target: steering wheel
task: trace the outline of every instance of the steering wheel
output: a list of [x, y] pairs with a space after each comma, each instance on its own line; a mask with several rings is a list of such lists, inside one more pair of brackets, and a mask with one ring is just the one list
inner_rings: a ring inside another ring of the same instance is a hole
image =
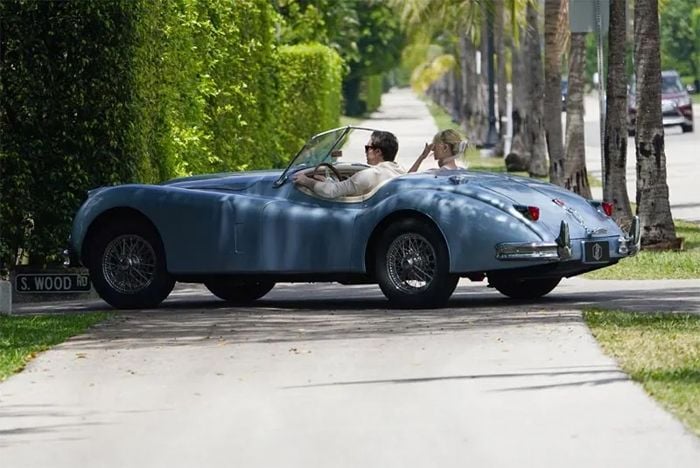
[[339, 181], [343, 180], [343, 178], [339, 172], [332, 164], [325, 162], [320, 162], [314, 169], [311, 175], [315, 175], [319, 168], [324, 167], [330, 169], [337, 181]]

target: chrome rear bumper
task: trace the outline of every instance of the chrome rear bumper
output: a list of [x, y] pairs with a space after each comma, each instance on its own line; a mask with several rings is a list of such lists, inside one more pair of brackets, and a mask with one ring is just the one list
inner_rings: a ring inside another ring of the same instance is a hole
[[496, 258], [500, 260], [547, 260], [556, 261], [567, 260], [572, 254], [571, 243], [568, 224], [563, 220], [560, 225], [560, 232], [555, 242], [508, 243], [501, 243], [496, 246]]
[[[560, 232], [555, 242], [506, 243], [501, 243], [496, 246], [496, 258], [500, 260], [541, 260], [560, 261], [569, 259], [572, 255], [571, 241], [570, 237], [568, 224], [563, 220], [560, 225]], [[633, 256], [639, 251], [641, 238], [640, 233], [640, 224], [639, 217], [634, 216], [628, 235], [619, 239], [618, 253], [623, 256]]]

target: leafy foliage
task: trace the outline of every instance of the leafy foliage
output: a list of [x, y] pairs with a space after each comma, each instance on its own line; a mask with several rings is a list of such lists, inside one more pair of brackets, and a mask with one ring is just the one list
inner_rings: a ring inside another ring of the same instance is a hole
[[[181, 175], [279, 166], [289, 154], [289, 145], [296, 145], [310, 133], [336, 125], [339, 113], [341, 60], [328, 47], [318, 46], [300, 55], [278, 54], [275, 29], [278, 16], [268, 0], [114, 0], [107, 2], [50, 2], [9, 0], [0, 3], [0, 260], [10, 268], [16, 263], [18, 252], [31, 252], [30, 263], [38, 267], [57, 258], [68, 237], [71, 221], [87, 190], [98, 186], [132, 182], [156, 182]], [[294, 96], [295, 86], [303, 86], [303, 100]], [[290, 105], [308, 106], [297, 112]], [[285, 148], [285, 158], [278, 155]]]
[[319, 44], [307, 44], [280, 47], [280, 100], [278, 110], [278, 117], [287, 124], [279, 129], [282, 134], [283, 153], [285, 162], [299, 150], [308, 136], [330, 128], [338, 127], [341, 103], [340, 89], [342, 77], [342, 60], [336, 52]]
[[700, 15], [700, 8], [695, 0], [676, 0], [663, 5], [661, 12], [660, 21], [662, 69], [675, 69], [683, 75], [691, 75], [699, 79], [700, 51], [697, 44], [700, 39], [699, 23], [697, 19]]

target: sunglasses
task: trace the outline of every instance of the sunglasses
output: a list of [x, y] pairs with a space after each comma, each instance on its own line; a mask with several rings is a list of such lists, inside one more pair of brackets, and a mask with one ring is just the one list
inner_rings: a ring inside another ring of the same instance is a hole
[[365, 150], [365, 153], [369, 152], [370, 149], [377, 149], [377, 147], [373, 145], [366, 145], [364, 146]]

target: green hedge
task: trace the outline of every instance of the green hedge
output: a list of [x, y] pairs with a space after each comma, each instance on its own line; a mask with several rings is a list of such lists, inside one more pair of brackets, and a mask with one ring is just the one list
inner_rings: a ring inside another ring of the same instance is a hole
[[328, 49], [317, 45], [277, 50], [274, 33], [276, 13], [268, 0], [141, 0], [79, 1], [3, 0], [0, 4], [0, 259], [11, 268], [19, 249], [31, 252], [35, 266], [54, 258], [66, 242], [72, 219], [87, 190], [98, 186], [130, 182], [156, 182], [184, 174], [280, 166], [309, 134], [337, 125], [339, 112], [340, 58]]
[[377, 74], [366, 77], [363, 81], [363, 90], [361, 94], [361, 98], [366, 104], [366, 112], [374, 112], [381, 106], [381, 98], [383, 91], [383, 74]]
[[284, 125], [280, 125], [280, 132], [282, 139], [283, 154], [288, 158], [294, 155], [301, 147], [309, 135], [338, 126], [341, 106], [342, 61], [339, 55], [331, 49], [319, 44], [307, 44], [303, 45], [284, 46], [279, 49], [280, 69], [279, 73], [280, 83], [280, 99], [277, 116]]
[[0, 2], [1, 61], [0, 120], [0, 251], [6, 264], [11, 265], [19, 248], [27, 249], [37, 258], [55, 255], [66, 242], [71, 219], [87, 188], [135, 180], [140, 155], [130, 151], [128, 129], [134, 122], [134, 112], [129, 102], [132, 91], [129, 63], [135, 16], [129, 0], [105, 2], [79, 2], [7, 1]]

